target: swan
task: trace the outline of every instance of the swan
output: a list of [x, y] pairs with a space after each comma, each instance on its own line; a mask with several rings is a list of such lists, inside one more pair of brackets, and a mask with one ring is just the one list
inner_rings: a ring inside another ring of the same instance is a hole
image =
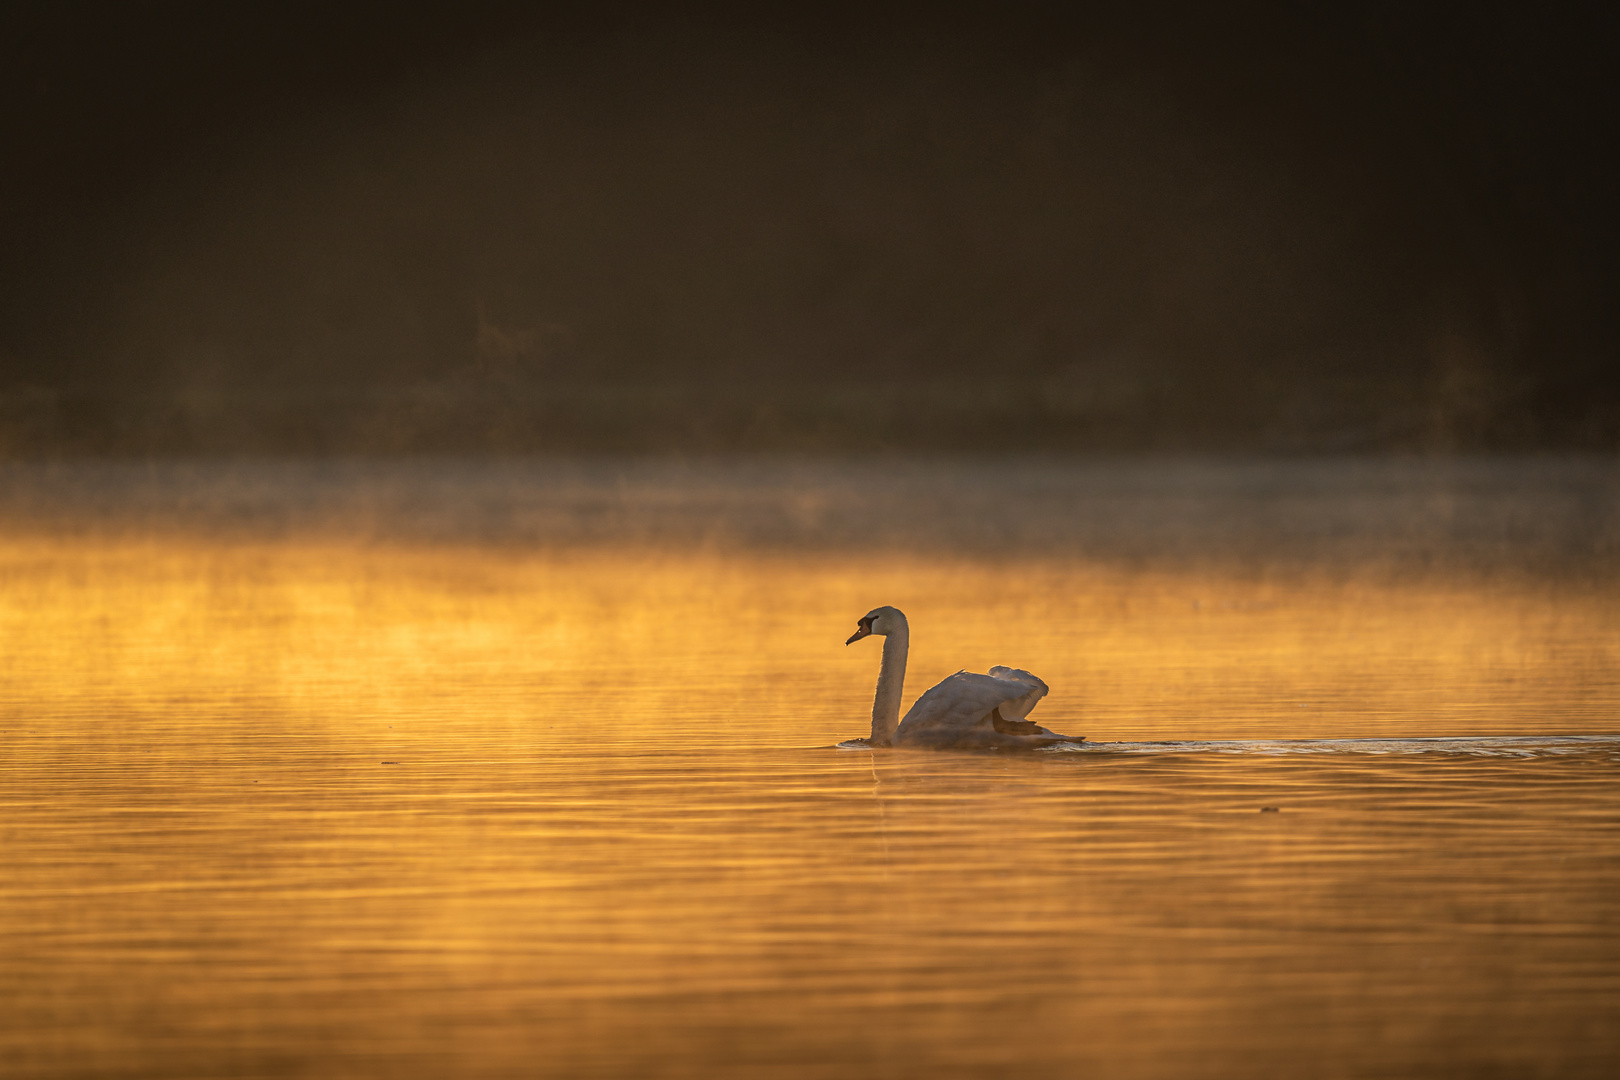
[[1063, 736], [1024, 719], [1049, 689], [1042, 680], [1026, 671], [1002, 666], [992, 667], [987, 675], [959, 670], [922, 694], [901, 720], [900, 708], [909, 644], [909, 625], [903, 612], [891, 606], [882, 606], [862, 617], [846, 645], [874, 634], [885, 638], [873, 709], [870, 739], [853, 739], [839, 744], [843, 747], [1009, 748], [1039, 748], [1057, 744], [1084, 742], [1084, 737]]

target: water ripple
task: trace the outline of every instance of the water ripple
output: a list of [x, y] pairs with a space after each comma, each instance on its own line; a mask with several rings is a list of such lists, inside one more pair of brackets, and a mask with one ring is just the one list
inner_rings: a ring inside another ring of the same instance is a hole
[[1588, 735], [1578, 736], [1374, 738], [1295, 739], [1285, 740], [1189, 740], [1138, 742], [1102, 742], [1050, 747], [1045, 753], [1105, 753], [1145, 755], [1187, 753], [1215, 753], [1237, 755], [1350, 754], [1388, 755], [1455, 754], [1484, 757], [1534, 758], [1610, 751], [1620, 755], [1620, 735]]

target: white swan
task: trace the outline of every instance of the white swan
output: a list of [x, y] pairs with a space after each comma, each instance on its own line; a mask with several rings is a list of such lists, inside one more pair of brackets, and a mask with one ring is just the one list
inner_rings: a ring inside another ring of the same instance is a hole
[[1028, 672], [1002, 666], [992, 667], [988, 675], [961, 671], [945, 679], [921, 695], [901, 721], [899, 712], [909, 645], [909, 625], [904, 614], [892, 606], [880, 606], [861, 618], [846, 645], [873, 634], [885, 638], [872, 715], [871, 738], [849, 740], [839, 746], [958, 748], [1037, 748], [1062, 743], [1080, 743], [1084, 738], [1060, 735], [1024, 719], [1049, 689], [1043, 681]]

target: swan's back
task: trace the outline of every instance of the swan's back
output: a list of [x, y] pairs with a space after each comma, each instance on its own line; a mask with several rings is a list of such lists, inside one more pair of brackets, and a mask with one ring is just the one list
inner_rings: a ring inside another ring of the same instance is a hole
[[925, 692], [905, 715], [896, 734], [899, 739], [935, 732], [963, 731], [982, 726], [993, 711], [998, 710], [1004, 720], [1022, 720], [1048, 692], [1048, 686], [1037, 677], [1023, 670], [997, 666], [988, 674], [960, 671], [948, 677]]

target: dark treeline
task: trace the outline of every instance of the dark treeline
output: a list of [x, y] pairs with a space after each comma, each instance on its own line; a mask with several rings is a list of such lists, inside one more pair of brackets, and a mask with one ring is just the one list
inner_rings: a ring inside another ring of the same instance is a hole
[[1260, 5], [838, 8], [770, 18], [713, 8], [691, 14], [536, 14], [526, 5], [100, 5], [12, 4], [3, 16], [6, 168], [0, 176], [0, 451], [9, 453], [218, 451], [808, 449], [1612, 449], [1620, 439], [1620, 215], [1613, 203], [1615, 15], [1521, 5], [1353, 5], [1334, 14]]

